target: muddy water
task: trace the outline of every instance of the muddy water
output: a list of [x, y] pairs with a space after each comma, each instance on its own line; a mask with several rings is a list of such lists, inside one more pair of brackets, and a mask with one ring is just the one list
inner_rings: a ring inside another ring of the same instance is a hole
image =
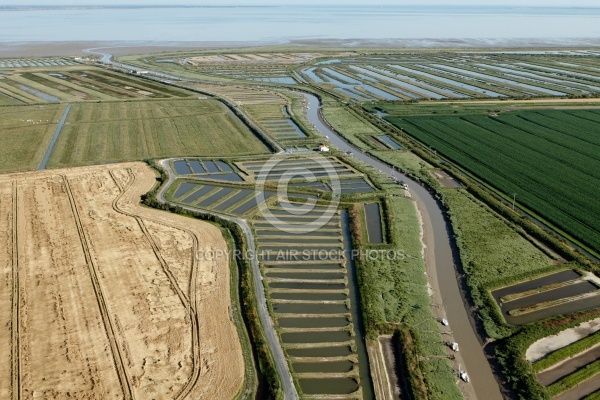
[[352, 349], [348, 346], [333, 346], [331, 347], [318, 347], [314, 348], [292, 349], [288, 349], [287, 352], [290, 356], [295, 357], [343, 357], [348, 356], [352, 354]]
[[503, 312], [503, 314], [507, 322], [514, 325], [521, 325], [532, 322], [560, 315], [568, 314], [593, 308], [600, 307], [600, 295], [596, 295], [596, 296], [566, 303], [549, 308], [517, 316], [510, 316]]
[[280, 292], [282, 293], [273, 293], [270, 295], [271, 299], [278, 300], [310, 300], [314, 301], [316, 300], [327, 301], [344, 300], [348, 297], [343, 293], [286, 293]]
[[299, 381], [302, 392], [307, 395], [314, 394], [340, 394], [338, 393], [348, 394], [352, 393], [358, 389], [358, 384], [351, 378], [331, 378], [327, 379], [302, 379]]
[[306, 244], [315, 244], [334, 245], [339, 245], [340, 241], [337, 239], [332, 239], [327, 237], [312, 239], [291, 238], [269, 239], [264, 239], [259, 236], [260, 242], [266, 244], [293, 243]]
[[378, 203], [364, 204], [367, 225], [368, 237], [370, 243], [377, 243], [375, 244], [383, 243], [383, 237], [380, 212], [380, 208]]
[[332, 290], [339, 289], [337, 290], [345, 289], [345, 285], [343, 283], [335, 284], [309, 283], [305, 283], [301, 282], [297, 283], [293, 282], [273, 282], [268, 284], [270, 288], [283, 289], [296, 289], [319, 290]]
[[344, 314], [349, 312], [349, 311], [345, 304], [324, 304], [316, 303], [318, 304], [286, 303], [274, 303], [273, 308], [274, 312], [279, 313], [304, 314]]
[[285, 333], [281, 334], [282, 341], [289, 344], [296, 343], [318, 343], [339, 342], [343, 342], [348, 341], [351, 337], [350, 332], [340, 331], [335, 331], [331, 332], [301, 332]]
[[583, 294], [586, 293], [597, 290], [596, 286], [586, 281], [565, 286], [551, 290], [507, 302], [501, 304], [501, 308], [506, 312], [517, 309], [532, 306], [537, 304]]
[[449, 224], [444, 217], [441, 206], [427, 190], [408, 177], [395, 171], [387, 165], [363, 153], [361, 149], [349, 144], [323, 123], [319, 115], [320, 101], [313, 95], [303, 94], [309, 103], [307, 117], [320, 133], [327, 136], [332, 144], [342, 151], [352, 151], [356, 158], [381, 171], [387, 175], [404, 181], [409, 185], [412, 197], [419, 202], [426, 211], [424, 224], [431, 235], [430, 239], [434, 249], [435, 269], [434, 273], [437, 280], [446, 311], [447, 318], [453, 333], [455, 341], [460, 345], [463, 362], [463, 368], [469, 373], [474, 391], [479, 399], [492, 400], [499, 400], [503, 398], [490, 366], [483, 351], [464, 304], [455, 264], [460, 265], [451, 245], [451, 233]]
[[266, 265], [270, 270], [271, 268], [276, 269], [326, 269], [335, 270], [342, 269], [345, 267], [341, 264], [331, 263], [326, 264], [326, 263], [321, 264], [317, 263], [306, 263], [302, 264], [268, 264]]
[[350, 361], [337, 361], [335, 362], [321, 362], [299, 363], [294, 363], [293, 368], [296, 373], [313, 373], [317, 372], [332, 373], [342, 373], [351, 371], [355, 364]]
[[[259, 236], [263, 237], [272, 236], [281, 236], [282, 234], [281, 230], [274, 229], [271, 225], [268, 229], [262, 229], [259, 227], [254, 227]], [[337, 228], [332, 228], [324, 227], [324, 228], [313, 231], [310, 236], [328, 236], [337, 235]], [[306, 234], [304, 232], [300, 233], [289, 232], [285, 232], [285, 236], [290, 236], [294, 235], [299, 238]]]
[[303, 253], [296, 250], [281, 250], [276, 252], [263, 254], [262, 261], [267, 262], [281, 261], [300, 262], [304, 261], [309, 262], [315, 262], [329, 260], [342, 260], [343, 255], [338, 250], [332, 251], [334, 250], [305, 250]]
[[360, 368], [360, 379], [363, 392], [363, 399], [375, 399], [374, 391], [370, 373], [370, 369], [364, 336], [364, 330], [360, 305], [360, 300], [355, 267], [351, 254], [352, 250], [352, 240], [350, 230], [348, 211], [343, 211], [341, 215], [342, 217], [342, 230], [347, 259], [348, 279], [348, 286], [350, 290], [350, 305], [356, 334], [355, 341]]
[[348, 326], [349, 322], [348, 318], [332, 318], [328, 317], [312, 318], [306, 318], [293, 317], [289, 318], [278, 318], [278, 326], [285, 328], [340, 328]]
[[344, 279], [345, 275], [343, 272], [337, 273], [304, 273], [300, 272], [298, 273], [276, 272], [267, 272], [270, 278], [296, 279], [303, 280], [339, 280]]
[[580, 278], [580, 275], [576, 272], [572, 270], [568, 270], [549, 275], [539, 278], [496, 290], [491, 293], [498, 303], [500, 298], [512, 294], [520, 293], [547, 285], [559, 283]]

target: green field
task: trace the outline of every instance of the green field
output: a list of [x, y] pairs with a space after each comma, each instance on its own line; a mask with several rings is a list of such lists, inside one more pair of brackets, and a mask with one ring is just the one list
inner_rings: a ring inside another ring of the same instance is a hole
[[4, 74], [0, 80], [0, 105], [18, 103], [17, 101], [7, 102], [7, 95], [25, 103], [68, 102], [91, 100], [98, 100], [178, 98], [190, 97], [192, 93], [147, 80], [87, 66], [83, 67], [72, 66], [56, 68], [51, 70], [40, 68], [20, 69]]
[[418, 116], [410, 117], [386, 117], [394, 124], [511, 197], [516, 194], [517, 202], [524, 205], [576, 238], [600, 251], [600, 221], [597, 217], [600, 212], [600, 202], [591, 200], [600, 198], [600, 136], [595, 133], [600, 122], [600, 110], [532, 110], [504, 113], [497, 115]]
[[219, 102], [211, 100], [164, 100], [166, 101], [130, 102], [84, 103], [74, 104], [52, 154], [48, 166], [54, 168], [159, 157], [182, 156], [218, 156], [268, 153], [267, 148], [226, 108]]
[[0, 107], [0, 172], [8, 172], [30, 170], [37, 168], [41, 162], [57, 126], [66, 106], [53, 104], [42, 106], [32, 106]]

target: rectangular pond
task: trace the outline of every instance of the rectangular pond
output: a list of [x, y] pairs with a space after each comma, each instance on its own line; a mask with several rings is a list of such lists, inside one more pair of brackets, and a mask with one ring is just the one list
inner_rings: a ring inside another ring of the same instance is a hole
[[390, 147], [393, 149], [397, 150], [401, 150], [402, 148], [402, 146], [395, 142], [393, 139], [386, 135], [381, 135], [376, 137], [385, 143]]
[[211, 205], [220, 201], [225, 197], [238, 189], [233, 188], [225, 187], [220, 189], [220, 190], [204, 199], [195, 205], [198, 207], [202, 207], [203, 208], [208, 207]]
[[293, 363], [292, 366], [293, 370], [297, 373], [343, 373], [351, 371], [355, 364], [352, 362], [347, 360], [345, 361], [321, 362], [297, 363]]
[[206, 171], [202, 165], [203, 164], [199, 161], [195, 160], [188, 160], [188, 162], [192, 169], [193, 173], [198, 174], [202, 174], [206, 173]]
[[293, 332], [285, 333], [281, 334], [281, 338], [282, 342], [287, 343], [317, 343], [340, 342], [344, 342], [350, 340], [351, 336], [349, 332], [345, 331], [335, 331], [331, 332], [329, 331], [321, 332], [318, 331], [314, 332]]
[[190, 204], [212, 191], [217, 189], [217, 187], [206, 185], [182, 200], [183, 203], [190, 203]]
[[320, 395], [351, 394], [358, 390], [359, 386], [355, 380], [351, 378], [323, 378], [321, 379], [299, 379], [299, 384], [303, 393], [307, 395]]
[[185, 183], [180, 183], [180, 184], [174, 194], [173, 198], [178, 198], [189, 192], [193, 189], [199, 185], [192, 183], [187, 183], [183, 182]]
[[278, 318], [277, 322], [280, 327], [287, 328], [342, 328], [349, 325], [349, 321], [347, 318], [339, 317], [313, 317], [309, 318], [303, 317], [285, 317], [283, 318]]
[[178, 160], [180, 161], [174, 161], [173, 164], [175, 171], [176, 174], [181, 175], [187, 175], [192, 173], [186, 161], [182, 160]]
[[382, 228], [380, 207], [379, 203], [370, 203], [364, 205], [366, 222], [369, 242], [377, 244], [383, 243], [383, 232]]
[[343, 346], [319, 347], [307, 348], [303, 348], [287, 349], [286, 351], [289, 356], [296, 357], [345, 357], [351, 355], [352, 351], [350, 347], [345, 345]]
[[238, 202], [251, 195], [255, 191], [244, 189], [238, 192], [225, 201], [220, 204], [213, 209], [216, 211], [223, 211], [232, 206]]

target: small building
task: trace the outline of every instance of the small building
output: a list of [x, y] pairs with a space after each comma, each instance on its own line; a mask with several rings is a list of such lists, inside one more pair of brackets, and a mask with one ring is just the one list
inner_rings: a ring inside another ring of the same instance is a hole
[[324, 144], [320, 144], [319, 147], [318, 146], [320, 152], [328, 152], [330, 151], [329, 147]]

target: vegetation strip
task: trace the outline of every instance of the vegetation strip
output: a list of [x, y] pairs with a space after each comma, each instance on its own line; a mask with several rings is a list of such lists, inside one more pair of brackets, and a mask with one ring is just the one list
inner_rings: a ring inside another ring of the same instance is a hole
[[46, 169], [47, 164], [60, 133], [68, 115], [71, 109], [72, 104], [68, 104], [66, 108], [60, 121], [57, 127], [54, 135], [51, 141], [48, 149], [38, 169], [38, 170], [42, 170]]
[[555, 383], [547, 387], [549, 395], [553, 397], [570, 389], [574, 387], [584, 381], [596, 376], [600, 373], [600, 360], [599, 360], [587, 365], [579, 370]]
[[533, 363], [533, 369], [537, 372], [545, 370], [563, 361], [587, 350], [600, 343], [600, 332], [596, 332], [596, 333], [579, 340], [569, 345], [551, 353], [545, 357]]

